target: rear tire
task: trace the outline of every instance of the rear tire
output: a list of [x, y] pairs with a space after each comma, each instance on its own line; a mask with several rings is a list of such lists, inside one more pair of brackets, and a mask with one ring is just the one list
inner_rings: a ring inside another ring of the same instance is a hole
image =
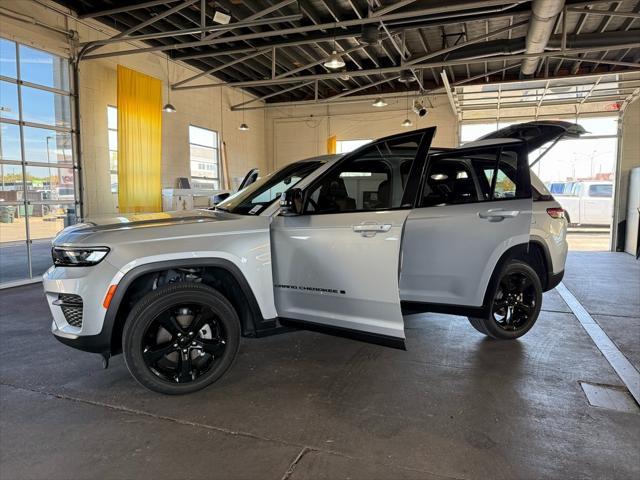
[[470, 323], [477, 331], [494, 339], [516, 339], [528, 332], [536, 322], [540, 311], [542, 300], [542, 288], [540, 279], [534, 269], [527, 264], [519, 261], [513, 261], [504, 268], [489, 307], [490, 313], [486, 318], [476, 317], [468, 317]]
[[230, 302], [217, 290], [199, 283], [176, 283], [160, 287], [144, 296], [131, 310], [124, 327], [122, 341], [125, 362], [132, 376], [143, 386], [153, 391], [165, 394], [186, 394], [202, 389], [219, 379], [231, 366], [237, 354], [240, 340], [240, 324], [238, 316]]

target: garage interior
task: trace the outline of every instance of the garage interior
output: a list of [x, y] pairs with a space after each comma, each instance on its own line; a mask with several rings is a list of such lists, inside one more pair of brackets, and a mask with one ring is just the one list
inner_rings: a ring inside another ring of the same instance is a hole
[[[551, 1], [303, 0], [185, 0], [124, 2], [117, 0], [18, 0], [0, 2], [0, 478], [222, 478], [325, 479], [640, 478], [640, 135], [640, 0]], [[89, 218], [210, 207], [217, 192], [234, 191], [253, 168], [263, 176], [297, 160], [333, 153], [345, 153], [378, 138], [415, 129], [437, 126], [433, 146], [457, 147], [508, 125], [538, 120], [563, 120], [583, 125], [586, 135], [546, 146], [530, 156], [532, 169], [569, 214], [569, 251], [563, 283], [546, 293], [536, 328], [516, 341], [494, 341], [477, 334], [464, 317], [432, 313], [406, 316], [406, 351], [303, 330], [259, 339], [243, 338], [234, 367], [214, 386], [187, 396], [162, 396], [143, 389], [129, 375], [121, 354], [104, 370], [99, 356], [70, 349], [51, 338], [51, 315], [42, 291], [41, 277], [51, 265], [51, 241], [63, 228]], [[157, 91], [156, 165], [141, 164], [136, 175], [119, 170], [118, 156], [124, 130], [118, 118], [145, 93], [125, 96], [124, 79], [139, 74]], [[132, 209], [126, 193], [133, 186], [153, 189], [154, 203]]]

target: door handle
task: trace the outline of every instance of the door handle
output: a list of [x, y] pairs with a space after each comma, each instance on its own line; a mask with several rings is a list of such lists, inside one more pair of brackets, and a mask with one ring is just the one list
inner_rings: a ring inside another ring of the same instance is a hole
[[361, 224], [352, 226], [353, 232], [359, 233], [363, 236], [368, 237], [372, 236], [378, 233], [388, 232], [392, 226], [391, 224], [365, 223]]
[[491, 209], [483, 212], [479, 212], [478, 215], [480, 218], [485, 219], [491, 222], [498, 222], [503, 220], [506, 218], [513, 218], [519, 215], [520, 212], [516, 210]]

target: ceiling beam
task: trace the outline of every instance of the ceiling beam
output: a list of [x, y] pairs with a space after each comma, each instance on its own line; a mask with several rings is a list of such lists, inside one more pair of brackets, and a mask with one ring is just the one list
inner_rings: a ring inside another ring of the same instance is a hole
[[[270, 79], [234, 82], [226, 82], [212, 84], [182, 87], [177, 89], [205, 88], [226, 86], [235, 87], [250, 87], [268, 85], [277, 85], [285, 83], [291, 83], [302, 82], [310, 80], [322, 80], [338, 78], [346, 73], [350, 76], [364, 76], [376, 74], [395, 73], [407, 68], [407, 64], [373, 69], [342, 72], [335, 72], [322, 74], [308, 75], [276, 79]], [[558, 56], [556, 52], [551, 51], [532, 54], [525, 54], [503, 55], [484, 58], [475, 58], [447, 60], [429, 63], [412, 64], [412, 68], [439, 68], [460, 65], [484, 63], [488, 58], [493, 62], [501, 62], [505, 60], [511, 61], [520, 60], [537, 56], [541, 58]], [[565, 53], [571, 55], [582, 53], [602, 51], [606, 49], [611, 50], [617, 50], [629, 48], [636, 48], [640, 47], [640, 42], [635, 42], [616, 45], [609, 45], [605, 47], [590, 47], [567, 49]]]
[[624, 17], [633, 18], [640, 18], [640, 13], [632, 12], [608, 11], [591, 9], [567, 8], [567, 10], [571, 12], [587, 14], [591, 15], [612, 16]]
[[140, 9], [148, 8], [160, 5], [165, 5], [169, 3], [174, 3], [180, 0], [154, 0], [145, 2], [104, 10], [100, 10], [92, 12], [88, 12], [83, 14], [78, 15], [78, 19], [84, 19], [93, 18], [112, 15], [113, 14], [122, 13]]
[[178, 87], [185, 84], [202, 77], [208, 75], [210, 75], [216, 72], [232, 66], [236, 64], [244, 62], [252, 58], [269, 53], [270, 49], [263, 49], [245, 56], [240, 57], [228, 62], [222, 64], [205, 71], [199, 73], [186, 79], [182, 80], [171, 85], [172, 88]]
[[[217, 45], [225, 43], [285, 36], [288, 35], [321, 31], [330, 31], [336, 28], [336, 22], [298, 26], [286, 29], [240, 35], [222, 38], [215, 38], [161, 46], [151, 49], [138, 49], [115, 52], [110, 56], [121, 56], [151, 51], [159, 51]], [[340, 21], [340, 28], [354, 27], [374, 23], [402, 20], [441, 13], [445, 13], [463, 9], [477, 7], [477, 2], [469, 1], [464, 1], [408, 12], [393, 13], [376, 17], [366, 17]], [[483, 0], [483, 6], [502, 4], [499, 0]], [[349, 38], [362, 35], [359, 30], [350, 35], [345, 36], [341, 38]], [[323, 37], [333, 38], [333, 35], [324, 34]], [[335, 34], [336, 39], [341, 35]], [[96, 55], [90, 58], [98, 58]]]
[[230, 107], [231, 111], [239, 110], [240, 108], [252, 103], [265, 100], [291, 91], [300, 88], [305, 87], [314, 83], [316, 81], [311, 81], [299, 85], [295, 85], [291, 87], [256, 98], [239, 104], [233, 105]]
[[187, 35], [192, 35], [203, 32], [216, 32], [221, 34], [225, 32], [237, 29], [256, 26], [268, 25], [301, 20], [302, 14], [295, 14], [279, 17], [271, 17], [267, 19], [251, 20], [247, 21], [243, 20], [225, 25], [211, 25], [203, 28], [201, 27], [188, 28], [171, 31], [161, 31], [156, 33], [152, 33], [132, 36], [115, 36], [110, 38], [88, 42], [80, 43], [81, 48], [86, 45], [94, 46], [98, 46], [122, 42], [138, 41], [142, 41]]

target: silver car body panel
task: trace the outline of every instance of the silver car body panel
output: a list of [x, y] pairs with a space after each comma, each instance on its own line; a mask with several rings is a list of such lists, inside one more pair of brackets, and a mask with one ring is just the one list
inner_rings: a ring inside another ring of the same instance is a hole
[[[403, 240], [400, 286], [400, 296], [401, 300], [427, 303], [450, 304], [481, 307], [489, 280], [501, 256], [511, 247], [529, 242], [531, 218], [531, 198], [422, 208], [414, 209], [408, 217]], [[507, 210], [516, 214], [497, 222], [480, 217], [481, 213], [498, 209]]]
[[192, 211], [167, 214], [120, 216], [110, 220], [106, 219], [65, 229], [54, 242], [58, 246], [107, 246], [111, 249], [105, 260], [92, 267], [52, 267], [43, 276], [44, 288], [58, 328], [65, 325], [59, 308], [52, 304], [59, 293], [71, 293], [80, 295], [84, 301], [82, 330], [66, 330], [72, 334], [93, 335], [100, 332], [106, 311], [102, 304], [110, 285], [117, 285], [123, 276], [137, 267], [171, 260], [216, 258], [229, 261], [238, 268], [251, 288], [264, 319], [277, 317], [273, 295], [269, 228], [270, 218], [263, 216], [246, 216], [208, 211]]
[[[478, 218], [478, 211], [494, 208], [491, 202], [424, 208], [282, 217], [277, 200], [258, 215], [238, 215], [217, 211], [176, 212], [101, 218], [65, 229], [53, 242], [58, 246], [107, 246], [111, 250], [103, 261], [92, 267], [52, 267], [43, 275], [44, 287], [54, 319], [52, 328], [56, 335], [69, 338], [94, 335], [101, 332], [106, 312], [103, 302], [110, 285], [118, 285], [124, 276], [136, 268], [170, 260], [223, 259], [234, 264], [247, 281], [264, 318], [289, 318], [404, 339], [404, 325], [400, 308], [400, 300], [459, 305], [480, 305], [490, 276], [500, 255], [515, 244], [528, 244], [531, 235], [538, 237], [549, 247], [554, 273], [563, 271], [566, 254], [566, 221], [551, 218], [538, 203], [556, 206], [557, 202], [536, 202], [532, 219], [531, 198], [496, 202], [500, 208], [518, 211], [517, 215], [496, 223]], [[58, 306], [53, 304], [60, 293], [78, 294], [83, 298], [83, 323], [80, 329], [67, 324]], [[335, 155], [319, 157], [327, 162], [295, 185], [304, 190], [343, 158]], [[497, 144], [501, 140], [482, 140], [481, 145]], [[382, 228], [373, 234], [370, 228], [376, 224]], [[532, 175], [534, 186], [541, 182]]]
[[410, 210], [395, 210], [315, 215], [291, 216], [278, 216], [274, 218], [271, 229], [273, 253], [275, 301], [278, 312], [281, 317], [296, 319], [315, 323], [404, 339], [404, 324], [401, 311], [397, 275], [403, 224]]

